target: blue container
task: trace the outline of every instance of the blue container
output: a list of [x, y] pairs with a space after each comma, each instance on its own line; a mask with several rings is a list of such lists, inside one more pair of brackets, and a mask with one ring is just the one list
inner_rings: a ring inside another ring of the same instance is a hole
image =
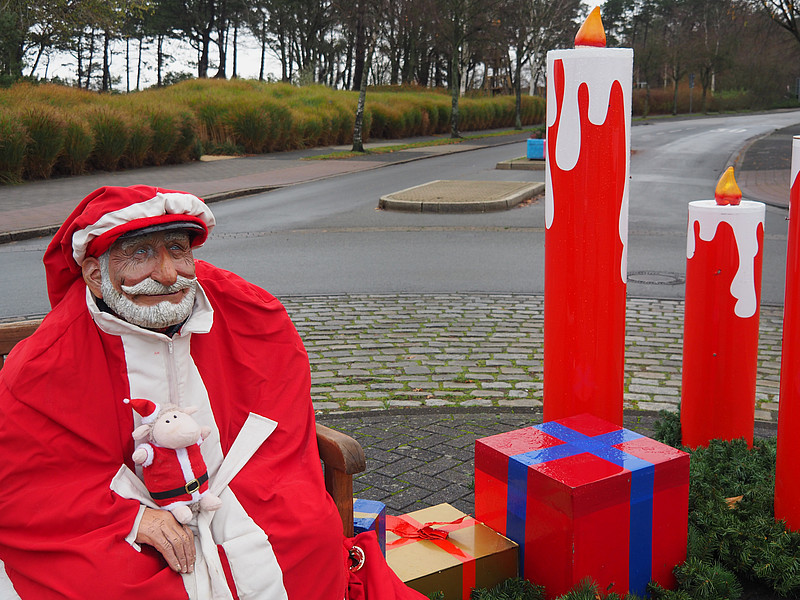
[[527, 139], [527, 158], [530, 160], [544, 160], [544, 149], [545, 139]]

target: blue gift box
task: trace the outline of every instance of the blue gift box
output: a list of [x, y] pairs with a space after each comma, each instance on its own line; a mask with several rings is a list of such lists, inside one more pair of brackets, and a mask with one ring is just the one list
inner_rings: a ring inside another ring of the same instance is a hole
[[354, 531], [356, 534], [373, 530], [376, 532], [381, 550], [385, 557], [386, 551], [386, 508], [383, 502], [361, 499], [354, 499]]

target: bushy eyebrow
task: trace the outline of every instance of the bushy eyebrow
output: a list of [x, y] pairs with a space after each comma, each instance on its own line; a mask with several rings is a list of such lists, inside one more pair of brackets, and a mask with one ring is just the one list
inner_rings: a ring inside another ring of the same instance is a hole
[[167, 232], [164, 236], [164, 242], [172, 242], [177, 241], [186, 242], [188, 245], [191, 241], [191, 238], [187, 233], [180, 231], [175, 231], [171, 232]]
[[[158, 235], [154, 234], [149, 234], [147, 235], [120, 240], [118, 240], [120, 250], [126, 251], [133, 247], [143, 244], [154, 243]], [[163, 237], [164, 243], [169, 243], [177, 241], [184, 242], [189, 245], [191, 241], [190, 236], [184, 232], [180, 231], [174, 231], [170, 232], [166, 232]]]

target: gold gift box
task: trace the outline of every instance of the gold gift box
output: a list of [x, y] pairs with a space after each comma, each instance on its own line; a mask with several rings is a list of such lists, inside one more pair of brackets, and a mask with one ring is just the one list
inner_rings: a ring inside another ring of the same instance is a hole
[[412, 588], [426, 595], [439, 591], [444, 593], [445, 600], [468, 600], [472, 588], [490, 588], [518, 574], [518, 545], [448, 504], [444, 503], [432, 507], [408, 513], [411, 521], [423, 525], [438, 522], [450, 523], [465, 518], [460, 524], [449, 526], [431, 525], [435, 529], [453, 529], [444, 540], [411, 539], [403, 538], [390, 531], [387, 523], [386, 554], [387, 562], [402, 581]]

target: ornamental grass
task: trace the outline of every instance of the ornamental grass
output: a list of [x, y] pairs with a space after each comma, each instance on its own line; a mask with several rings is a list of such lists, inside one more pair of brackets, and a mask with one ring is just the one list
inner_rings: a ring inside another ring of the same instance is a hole
[[[179, 163], [200, 158], [201, 154], [278, 152], [319, 146], [351, 144], [359, 93], [335, 90], [319, 85], [298, 86], [238, 79], [230, 81], [206, 79], [186, 81], [164, 88], [126, 94], [103, 94], [59, 85], [22, 83], [0, 90], [0, 110], [5, 110], [0, 127], [0, 181], [6, 183], [56, 174], [69, 175], [90, 171]], [[362, 126], [363, 141], [450, 133], [450, 96], [438, 92], [414, 87], [393, 88], [383, 87], [368, 90]], [[481, 98], [461, 98], [461, 130], [514, 126], [514, 99], [510, 97]], [[523, 124], [530, 125], [544, 116], [543, 99], [528, 98], [523, 101]], [[6, 115], [16, 113], [19, 124]]]
[[112, 171], [116, 169], [125, 153], [131, 135], [129, 117], [121, 111], [107, 106], [99, 106], [90, 110], [86, 116], [94, 135], [95, 144], [90, 157], [90, 164], [98, 170]]
[[24, 164], [29, 137], [27, 130], [18, 117], [15, 111], [6, 109], [0, 108], [0, 183], [20, 183], [22, 179]]
[[178, 138], [167, 160], [167, 163], [176, 164], [187, 162], [191, 160], [198, 160], [203, 153], [203, 145], [199, 137], [200, 125], [197, 117], [190, 109], [183, 109], [179, 111], [180, 117], [179, 133]]
[[24, 166], [24, 175], [26, 179], [35, 179], [48, 178], [59, 155], [63, 150], [66, 134], [66, 118], [61, 110], [45, 104], [38, 104], [23, 110], [20, 116], [21, 122], [28, 132], [28, 143], [26, 148]]
[[154, 133], [148, 121], [141, 119], [131, 119], [128, 124], [128, 130], [129, 134], [128, 143], [121, 158], [121, 165], [125, 168], [138, 168], [144, 166], [149, 155], [152, 147]]
[[64, 134], [64, 142], [62, 151], [58, 157], [54, 169], [56, 173], [68, 175], [79, 175], [86, 171], [87, 162], [94, 147], [94, 135], [91, 127], [87, 121], [68, 115], [66, 119]]
[[147, 114], [149, 124], [152, 134], [147, 163], [157, 166], [165, 164], [169, 158], [172, 151], [179, 140], [181, 131], [181, 113], [176, 109], [157, 106], [149, 108]]
[[271, 145], [274, 138], [275, 123], [271, 120], [268, 109], [257, 102], [239, 100], [229, 107], [229, 111], [226, 117], [225, 122], [235, 142], [243, 147], [246, 153], [255, 154], [266, 152]]

